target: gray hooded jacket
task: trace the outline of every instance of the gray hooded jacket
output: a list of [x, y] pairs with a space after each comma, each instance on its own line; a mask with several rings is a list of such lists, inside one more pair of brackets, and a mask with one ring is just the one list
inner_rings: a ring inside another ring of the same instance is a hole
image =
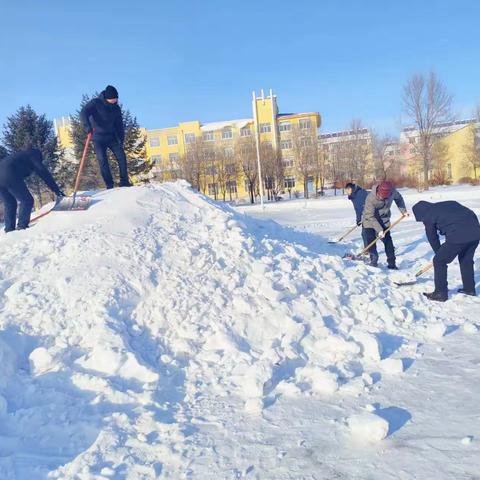
[[364, 228], [371, 228], [375, 230], [377, 234], [383, 231], [390, 226], [391, 208], [392, 203], [395, 202], [401, 213], [407, 213], [407, 212], [404, 200], [400, 193], [395, 188], [387, 199], [383, 200], [379, 199], [376, 194], [378, 185], [374, 185], [366, 199], [362, 219], [362, 224]]

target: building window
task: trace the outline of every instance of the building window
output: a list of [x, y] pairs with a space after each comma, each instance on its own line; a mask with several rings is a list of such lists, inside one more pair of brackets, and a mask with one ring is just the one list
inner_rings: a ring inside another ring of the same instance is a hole
[[416, 141], [415, 137], [409, 137], [409, 143], [411, 144], [415, 144], [416, 142]]
[[249, 126], [248, 126], [241, 128], [240, 133], [241, 137], [244, 137], [251, 136], [251, 130]]
[[224, 154], [226, 158], [232, 158], [234, 155], [234, 149], [232, 147], [228, 147], [224, 149]]
[[151, 158], [152, 163], [156, 166], [160, 166], [162, 161], [162, 159], [161, 155], [152, 155]]
[[229, 140], [233, 138], [233, 132], [231, 128], [224, 128], [222, 131], [222, 140]]
[[217, 174], [217, 170], [216, 166], [208, 166], [206, 169], [206, 174], [212, 176], [213, 176]]
[[284, 167], [286, 168], [290, 168], [293, 167], [294, 163], [294, 161], [292, 157], [287, 157], [282, 159]]
[[243, 145], [240, 147], [240, 151], [241, 155], [246, 156], [247, 156], [252, 153], [251, 146], [249, 145]]
[[175, 163], [178, 162], [179, 158], [179, 154], [177, 153], [170, 153], [169, 156], [169, 160], [171, 163]]
[[309, 119], [300, 119], [299, 124], [300, 129], [310, 129], [311, 127], [311, 120]]
[[292, 147], [292, 141], [291, 139], [287, 139], [285, 140], [281, 140], [280, 145], [280, 146], [282, 150], [291, 149]]
[[210, 150], [205, 150], [204, 153], [204, 159], [207, 160], [211, 160], [215, 159], [215, 152]]
[[193, 133], [186, 133], [184, 136], [186, 145], [187, 144], [190, 144], [195, 142], [195, 134]]
[[149, 141], [150, 147], [159, 147], [160, 145], [160, 138], [158, 137], [150, 137]]
[[300, 143], [302, 147], [306, 147], [311, 145], [312, 144], [312, 140], [310, 137], [303, 137], [300, 139]]
[[202, 136], [204, 141], [214, 141], [214, 132], [212, 131], [205, 131]]
[[176, 135], [168, 135], [167, 138], [167, 144], [170, 145], [176, 145], [178, 144], [178, 140]]
[[260, 133], [270, 133], [271, 131], [271, 124], [269, 123], [263, 123], [259, 125], [259, 126]]
[[208, 192], [210, 196], [214, 196], [218, 195], [218, 187], [217, 183], [209, 183], [208, 186]]
[[295, 186], [295, 177], [293, 176], [287, 176], [285, 177], [284, 178], [284, 184], [285, 188], [290, 189], [294, 188]]
[[232, 163], [233, 164], [226, 164], [225, 167], [225, 173], [228, 175], [235, 175], [236, 173], [236, 164]]
[[227, 181], [226, 184], [226, 188], [228, 193], [231, 194], [237, 194], [237, 182], [235, 181]]
[[280, 122], [279, 125], [279, 131], [282, 132], [290, 131], [291, 129], [291, 122]]

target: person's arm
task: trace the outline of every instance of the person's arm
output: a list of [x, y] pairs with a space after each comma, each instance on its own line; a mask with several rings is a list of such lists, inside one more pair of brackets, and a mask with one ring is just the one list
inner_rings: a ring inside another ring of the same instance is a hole
[[45, 183], [49, 187], [52, 192], [58, 196], [63, 196], [63, 192], [62, 192], [57, 184], [48, 170], [43, 164], [41, 160], [37, 156], [31, 157], [31, 163], [34, 171]]
[[94, 105], [95, 99], [90, 101], [82, 108], [82, 109], [80, 113], [80, 119], [82, 124], [84, 128], [87, 133], [91, 133], [93, 130], [93, 128], [90, 121], [90, 117], [94, 112]]
[[116, 134], [120, 143], [124, 143], [125, 136], [125, 132], [124, 127], [122, 115], [120, 112], [115, 121], [115, 128]]
[[402, 214], [407, 214], [407, 210], [406, 207], [405, 202], [401, 194], [396, 190], [395, 191], [394, 196], [393, 198], [397, 206]]
[[363, 213], [363, 217], [362, 219], [364, 224], [372, 224], [371, 228], [374, 228], [377, 234], [384, 231], [382, 227], [375, 216], [375, 198], [373, 194], [369, 194], [366, 199]]
[[436, 224], [432, 223], [424, 223], [425, 227], [425, 230], [427, 238], [434, 252], [437, 253], [441, 245], [440, 242], [438, 235], [437, 230]]

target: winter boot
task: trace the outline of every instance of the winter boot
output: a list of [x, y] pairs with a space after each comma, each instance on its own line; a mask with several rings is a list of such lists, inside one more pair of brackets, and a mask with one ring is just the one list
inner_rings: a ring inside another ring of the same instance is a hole
[[465, 289], [461, 288], [462, 289], [458, 289], [458, 293], [470, 296], [477, 296], [477, 294], [475, 290], [473, 291], [466, 291]]
[[134, 185], [128, 180], [124, 180], [126, 181], [121, 181], [120, 183], [120, 187], [131, 187]]
[[434, 291], [430, 293], [424, 292], [423, 295], [430, 300], [434, 301], [443, 302], [447, 301], [448, 299], [448, 294], [443, 293]]
[[387, 268], [391, 270], [399, 270], [397, 266], [394, 264], [389, 264]]
[[378, 256], [372, 255], [370, 257], [370, 266], [374, 267], [378, 267]]

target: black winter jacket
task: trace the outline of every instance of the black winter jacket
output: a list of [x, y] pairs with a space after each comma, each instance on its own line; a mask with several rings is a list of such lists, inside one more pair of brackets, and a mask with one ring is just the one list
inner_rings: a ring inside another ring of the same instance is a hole
[[13, 186], [19, 180], [23, 180], [35, 172], [55, 194], [60, 195], [60, 189], [48, 170], [42, 163], [42, 154], [40, 150], [31, 147], [31, 149], [23, 150], [0, 159], [0, 187], [6, 187]]
[[412, 210], [416, 220], [424, 223], [427, 237], [435, 253], [441, 246], [438, 233], [445, 236], [447, 242], [455, 244], [462, 244], [480, 240], [480, 224], [475, 212], [455, 201], [447, 201], [435, 203], [420, 201], [414, 205]]
[[355, 187], [348, 199], [352, 201], [356, 215], [356, 221], [359, 225], [361, 222], [366, 199], [369, 193], [368, 191], [362, 188], [355, 184]]
[[119, 104], [111, 104], [106, 101], [103, 91], [98, 97], [91, 100], [82, 108], [80, 115], [81, 122], [87, 132], [93, 131], [93, 140], [102, 141], [116, 139], [123, 144], [125, 135], [122, 114]]

